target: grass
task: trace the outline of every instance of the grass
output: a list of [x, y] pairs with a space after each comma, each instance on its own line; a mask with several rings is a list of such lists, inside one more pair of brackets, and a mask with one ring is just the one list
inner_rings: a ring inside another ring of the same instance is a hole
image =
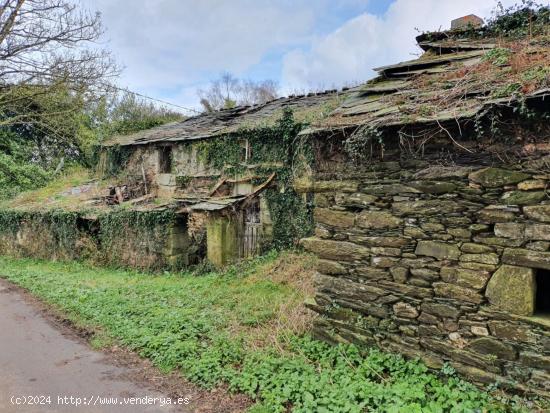
[[93, 342], [98, 346], [115, 344], [124, 346], [151, 360], [164, 371], [178, 369], [188, 379], [204, 387], [213, 387], [224, 383], [233, 391], [244, 393], [258, 401], [250, 412], [358, 412], [365, 411], [404, 412], [440, 412], [507, 411], [519, 409], [520, 400], [505, 400], [508, 405], [456, 377], [448, 366], [438, 373], [429, 372], [422, 363], [372, 349], [360, 349], [352, 345], [330, 346], [312, 339], [307, 334], [311, 318], [301, 304], [312, 292], [312, 257], [293, 253], [272, 254], [246, 262], [221, 272], [198, 276], [189, 273], [155, 275], [125, 270], [97, 268], [73, 262], [61, 263], [0, 257], [1, 275], [28, 290], [66, 315], [77, 324], [95, 332]]
[[62, 172], [43, 187], [33, 190], [23, 192], [11, 199], [0, 200], [0, 208], [14, 208], [34, 210], [35, 209], [50, 208], [79, 209], [83, 201], [107, 186], [109, 182], [99, 182], [97, 188], [92, 188], [89, 192], [73, 195], [68, 192], [71, 188], [78, 187], [91, 182], [94, 178], [91, 172], [86, 168], [79, 166], [73, 166]]

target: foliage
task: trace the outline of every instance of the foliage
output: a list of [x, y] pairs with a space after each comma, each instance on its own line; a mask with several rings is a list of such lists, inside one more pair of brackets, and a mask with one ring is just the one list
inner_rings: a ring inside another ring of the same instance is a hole
[[[79, 324], [97, 330], [96, 342], [117, 342], [150, 359], [164, 371], [179, 369], [187, 378], [198, 384], [209, 388], [226, 382], [233, 391], [243, 392], [259, 402], [253, 411], [280, 412], [360, 412], [364, 411], [409, 412], [519, 411], [520, 406], [498, 402], [490, 395], [461, 380], [448, 367], [439, 373], [430, 371], [419, 361], [405, 361], [402, 357], [377, 350], [348, 345], [330, 346], [305, 336], [289, 334], [283, 349], [267, 346], [256, 348], [246, 344], [255, 327], [270, 326], [278, 310], [296, 290], [293, 286], [275, 282], [261, 275], [266, 263], [272, 263], [275, 257], [271, 255], [228, 270], [224, 273], [213, 273], [198, 277], [170, 274], [159, 277], [136, 272], [93, 268], [75, 263], [65, 264], [27, 260], [0, 259], [3, 275], [60, 309]], [[537, 405], [528, 405], [534, 411]]]
[[514, 37], [521, 37], [531, 35], [543, 34], [547, 31], [550, 24], [550, 7], [536, 2], [532, 0], [522, 0], [522, 1], [506, 8], [499, 1], [496, 8], [493, 12], [492, 18], [487, 22], [486, 31], [487, 35]]
[[102, 141], [116, 135], [125, 135], [155, 127], [170, 122], [183, 120], [183, 115], [164, 106], [158, 106], [141, 98], [130, 92], [126, 92], [109, 94], [104, 96], [89, 109], [89, 127], [95, 130], [98, 141]]
[[352, 161], [357, 164], [368, 162], [374, 154], [375, 150], [380, 149], [382, 155], [384, 150], [383, 132], [372, 126], [368, 126], [360, 129], [345, 140], [344, 145], [344, 149]]
[[500, 48], [494, 48], [489, 51], [482, 57], [482, 61], [488, 61], [497, 66], [502, 66], [508, 64], [512, 55], [511, 50], [507, 48], [503, 48], [499, 47]]
[[38, 213], [23, 211], [13, 209], [3, 210], [0, 210], [0, 236], [4, 235], [13, 236], [24, 226], [30, 236], [40, 237], [43, 243], [37, 243], [36, 248], [36, 252], [37, 256], [46, 256], [53, 251], [68, 258], [75, 258], [76, 243], [79, 237], [79, 232], [77, 224], [77, 220], [79, 216], [76, 212], [71, 212], [55, 209]]
[[[144, 266], [149, 270], [158, 270], [168, 267], [163, 255], [162, 250], [167, 238], [167, 229], [173, 225], [176, 219], [176, 215], [173, 209], [145, 211], [119, 209], [114, 211], [110, 211], [100, 214], [98, 218], [100, 230], [98, 240], [101, 247], [101, 257], [95, 258], [105, 264], [123, 266], [131, 263], [125, 262], [127, 254], [135, 254], [140, 256]], [[135, 242], [134, 247], [129, 248], [129, 242]], [[150, 254], [153, 258], [148, 260], [145, 256]]]
[[0, 199], [5, 199], [10, 198], [22, 191], [35, 189], [46, 184], [50, 176], [48, 172], [43, 169], [38, 165], [30, 163], [25, 160], [20, 158], [16, 155], [0, 152]]
[[[277, 188], [273, 187], [266, 190], [266, 197], [273, 224], [273, 246], [277, 248], [285, 248], [293, 245], [296, 240], [310, 233], [313, 227], [311, 213], [312, 205], [304, 200], [293, 190], [293, 183], [297, 170], [312, 162], [311, 146], [297, 135], [304, 125], [295, 121], [292, 110], [285, 110], [274, 126], [243, 128], [233, 135], [228, 135], [223, 138], [204, 141], [198, 145], [197, 151], [199, 159], [216, 169], [220, 170], [227, 174], [243, 175], [249, 166], [254, 166], [255, 175], [261, 177], [254, 183], [262, 183], [271, 173], [276, 172]], [[250, 158], [245, 161], [242, 156], [245, 139], [250, 147]]]

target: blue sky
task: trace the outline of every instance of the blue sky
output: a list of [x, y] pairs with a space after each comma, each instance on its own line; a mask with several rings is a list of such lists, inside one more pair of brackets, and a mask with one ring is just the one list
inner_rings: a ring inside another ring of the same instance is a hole
[[[494, 0], [81, 0], [87, 8], [101, 11], [106, 30], [102, 46], [111, 49], [124, 70], [118, 82], [120, 86], [154, 97], [189, 107], [198, 108], [197, 89], [204, 88], [223, 71], [229, 71], [238, 77], [255, 80], [272, 79], [278, 82], [281, 94], [312, 89], [332, 88], [364, 81], [374, 76], [373, 67], [413, 58], [420, 52], [414, 41], [417, 30], [432, 30], [449, 27], [451, 19], [472, 13], [487, 18], [496, 4]], [[504, 6], [512, 4], [517, 0], [503, 0]]]

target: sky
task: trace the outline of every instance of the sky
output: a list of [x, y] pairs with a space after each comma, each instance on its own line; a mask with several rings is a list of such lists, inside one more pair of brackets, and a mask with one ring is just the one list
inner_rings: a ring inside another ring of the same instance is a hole
[[[278, 82], [280, 95], [311, 90], [337, 88], [367, 80], [376, 75], [372, 68], [414, 58], [421, 53], [414, 40], [418, 32], [449, 28], [451, 19], [472, 13], [484, 18], [489, 17], [496, 4], [496, 0], [81, 0], [84, 7], [101, 13], [106, 32], [100, 46], [110, 49], [123, 69], [117, 85], [139, 93], [186, 107], [199, 108], [197, 89], [208, 87], [209, 83], [223, 72], [229, 72], [240, 78], [255, 80], [271, 79]], [[504, 6], [512, 5], [519, 0], [501, 0]]]

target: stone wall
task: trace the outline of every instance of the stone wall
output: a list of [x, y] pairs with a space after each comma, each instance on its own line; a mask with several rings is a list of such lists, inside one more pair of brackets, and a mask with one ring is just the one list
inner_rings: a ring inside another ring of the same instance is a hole
[[[120, 220], [110, 223], [109, 217], [119, 214], [124, 215], [125, 211], [106, 213], [98, 217], [85, 213], [59, 213], [73, 218], [63, 220], [55, 219], [56, 215], [52, 211], [20, 212], [13, 210], [11, 214], [10, 225], [5, 225], [0, 219], [0, 254], [15, 257], [27, 257], [58, 261], [73, 260], [86, 260], [99, 264], [149, 270], [171, 269], [178, 270], [199, 262], [201, 253], [199, 246], [188, 232], [187, 215], [178, 215], [173, 222], [160, 222], [149, 227], [133, 224], [125, 224]], [[8, 212], [4, 212], [2, 216], [6, 216]]]
[[159, 151], [162, 146], [150, 145], [136, 146], [133, 151], [125, 168], [125, 173], [130, 176], [140, 179], [145, 171], [148, 182], [153, 185], [158, 189], [159, 195], [169, 197], [173, 196], [176, 191], [180, 189], [189, 192], [207, 192], [210, 187], [214, 185], [219, 178], [220, 172], [210, 167], [203, 162], [198, 155], [197, 150], [199, 142], [193, 143], [176, 143], [172, 145], [172, 173], [160, 173], [160, 158]]
[[321, 315], [316, 322], [315, 331], [318, 337], [335, 342], [343, 341], [374, 345], [412, 357], [421, 357], [430, 367], [439, 368], [447, 361], [460, 373], [477, 382], [485, 383], [502, 382], [504, 387], [550, 395], [550, 314], [541, 313], [550, 290], [537, 293], [537, 277], [540, 284], [550, 266], [550, 199], [545, 192], [550, 176], [543, 172], [546, 159], [511, 166], [484, 167], [473, 164], [465, 166], [433, 166], [424, 161], [379, 162], [360, 172], [328, 162], [308, 184], [298, 189], [315, 193], [315, 236], [301, 240], [303, 246], [320, 257], [315, 302], [309, 305]]

